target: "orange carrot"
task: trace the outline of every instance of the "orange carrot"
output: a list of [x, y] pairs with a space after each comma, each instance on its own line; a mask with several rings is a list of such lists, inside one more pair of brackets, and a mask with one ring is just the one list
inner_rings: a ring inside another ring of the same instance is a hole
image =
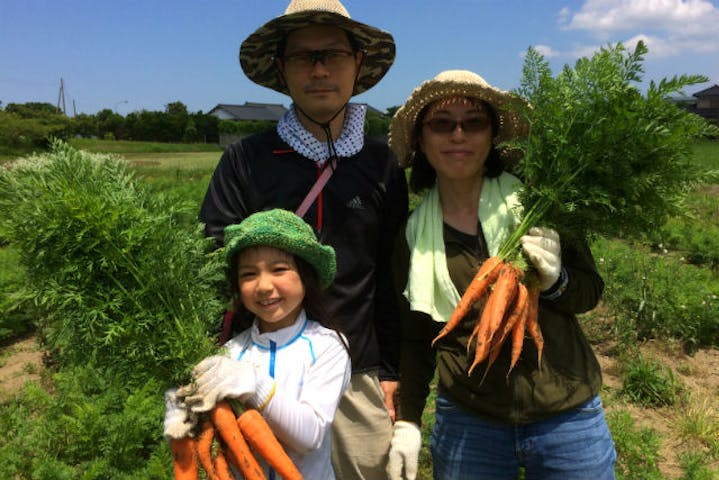
[[264, 418], [256, 409], [248, 409], [238, 417], [237, 422], [240, 430], [250, 446], [260, 455], [261, 455], [280, 477], [286, 480], [302, 480], [302, 475], [279, 442]]
[[210, 413], [211, 419], [215, 426], [220, 436], [227, 446], [228, 450], [237, 462], [237, 466], [246, 480], [267, 480], [261, 468], [242, 435], [237, 424], [237, 420], [231, 407], [227, 401], [220, 401]]
[[471, 376], [473, 369], [487, 357], [489, 353], [490, 343], [501, 323], [506, 311], [510, 307], [516, 296], [519, 280], [518, 273], [518, 269], [509, 264], [505, 264], [501, 271], [482, 313], [480, 321], [481, 327], [476, 337], [476, 343], [475, 358], [468, 372]]
[[214, 424], [208, 419], [203, 422], [200, 434], [197, 440], [197, 451], [200, 463], [206, 473], [209, 480], [217, 480], [218, 477], [213, 466], [212, 452], [211, 451], [214, 438]]
[[529, 289], [528, 306], [529, 309], [527, 315], [526, 328], [534, 342], [537, 349], [538, 357], [538, 368], [541, 368], [541, 364], [544, 341], [538, 320], [538, 314], [539, 288], [535, 286]]
[[512, 344], [510, 365], [507, 374], [507, 379], [510, 373], [516, 364], [518, 360], [522, 350], [525, 334], [525, 329], [527, 316], [530, 312], [529, 304], [527, 303], [524, 313], [517, 321], [513, 327], [511, 332]]
[[450, 333], [460, 322], [467, 314], [475, 303], [486, 293], [490, 286], [496, 281], [504, 262], [498, 257], [489, 257], [483, 263], [457, 304], [450, 318], [442, 329], [432, 342], [432, 345], [440, 339]]
[[527, 307], [528, 290], [524, 284], [519, 283], [516, 298], [514, 304], [501, 324], [498, 333], [495, 334], [491, 342], [490, 348], [490, 352], [485, 372], [480, 384], [483, 382], [490, 368], [497, 358], [507, 337], [509, 336], [515, 325], [520, 319], [526, 315]]
[[218, 480], [233, 480], [234, 476], [230, 473], [229, 465], [222, 451], [218, 451], [213, 463], [212, 467], [214, 472], [216, 472], [215, 477]]
[[198, 474], [197, 456], [195, 446], [195, 440], [189, 436], [178, 439], [170, 439], [170, 445], [173, 456], [173, 467], [175, 480], [198, 480]]

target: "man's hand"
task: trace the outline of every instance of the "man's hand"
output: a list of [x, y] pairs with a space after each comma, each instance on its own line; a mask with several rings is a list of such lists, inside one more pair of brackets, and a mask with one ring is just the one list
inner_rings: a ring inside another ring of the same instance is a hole
[[390, 448], [388, 464], [386, 470], [387, 475], [389, 480], [415, 480], [418, 469], [418, 459], [421, 446], [421, 432], [419, 428], [415, 423], [404, 421], [397, 421], [394, 426], [394, 430]]
[[238, 398], [243, 400], [256, 392], [256, 376], [255, 367], [248, 362], [237, 361], [224, 356], [213, 356], [205, 358], [193, 368], [193, 383], [180, 388], [177, 393], [190, 408], [192, 412], [205, 412], [213, 409], [217, 402], [225, 398]]
[[557, 232], [551, 229], [535, 227], [529, 230], [528, 234], [521, 237], [520, 241], [524, 251], [528, 258], [535, 268], [537, 272], [541, 290], [546, 291], [556, 283], [559, 278], [561, 269], [561, 249], [559, 236]]
[[392, 422], [394, 422], [396, 417], [395, 403], [395, 399], [397, 395], [399, 382], [395, 381], [380, 381], [380, 386], [384, 394], [384, 402]]

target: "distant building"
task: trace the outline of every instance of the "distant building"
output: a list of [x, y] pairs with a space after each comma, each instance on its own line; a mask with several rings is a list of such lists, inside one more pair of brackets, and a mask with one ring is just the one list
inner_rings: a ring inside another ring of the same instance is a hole
[[692, 95], [697, 99], [687, 105], [686, 108], [690, 111], [708, 119], [719, 121], [719, 85], [716, 84], [708, 88], [695, 93]]
[[282, 104], [275, 104], [246, 102], [242, 105], [224, 104], [219, 104], [207, 113], [223, 120], [263, 121], [278, 121], [287, 110]]

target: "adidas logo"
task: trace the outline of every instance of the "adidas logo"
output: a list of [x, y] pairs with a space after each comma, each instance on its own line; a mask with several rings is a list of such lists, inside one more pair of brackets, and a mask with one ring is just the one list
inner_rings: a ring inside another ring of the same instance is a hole
[[347, 202], [346, 206], [351, 209], [359, 210], [363, 210], [365, 207], [360, 197], [359, 196], [355, 196], [348, 202]]

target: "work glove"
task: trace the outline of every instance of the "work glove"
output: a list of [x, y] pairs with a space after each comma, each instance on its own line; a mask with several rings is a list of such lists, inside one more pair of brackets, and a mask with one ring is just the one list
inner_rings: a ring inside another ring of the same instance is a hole
[[248, 362], [234, 360], [228, 357], [216, 355], [205, 358], [193, 368], [193, 382], [189, 385], [180, 388], [177, 393], [190, 408], [192, 412], [204, 412], [212, 410], [218, 402], [226, 398], [237, 398], [243, 401], [256, 392], [256, 373], [254, 365]]
[[418, 469], [418, 459], [421, 446], [421, 432], [418, 425], [412, 422], [404, 421], [398, 421], [394, 424], [393, 435], [390, 446], [389, 457], [386, 472], [389, 480], [415, 480]]
[[168, 441], [172, 439], [180, 439], [188, 436], [197, 422], [197, 415], [190, 411], [187, 406], [177, 397], [177, 388], [172, 388], [165, 391], [164, 397], [165, 401], [164, 436]]
[[541, 291], [545, 291], [552, 287], [559, 279], [561, 268], [561, 249], [559, 236], [557, 232], [548, 228], [533, 227], [528, 232], [528, 234], [521, 237], [520, 241], [524, 252], [536, 270]]

